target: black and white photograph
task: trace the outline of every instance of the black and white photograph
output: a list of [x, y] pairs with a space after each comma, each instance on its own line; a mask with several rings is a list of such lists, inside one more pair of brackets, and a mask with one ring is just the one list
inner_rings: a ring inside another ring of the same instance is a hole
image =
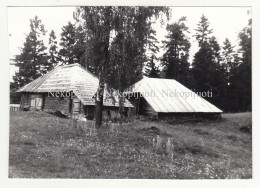
[[253, 179], [252, 146], [252, 30], [254, 9], [250, 6], [132, 6], [110, 5], [98, 6], [77, 5], [73, 6], [7, 6], [8, 51], [9, 55], [9, 92], [8, 179], [127, 179], [192, 180], [226, 179], [231, 180], [248, 180]]

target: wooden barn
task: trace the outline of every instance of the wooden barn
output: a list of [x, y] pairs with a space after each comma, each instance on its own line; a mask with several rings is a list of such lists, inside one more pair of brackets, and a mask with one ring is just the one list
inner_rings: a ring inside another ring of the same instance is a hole
[[[58, 66], [44, 75], [24, 86], [18, 90], [21, 94], [20, 108], [23, 110], [32, 110], [55, 111], [59, 111], [64, 114], [73, 116], [74, 115], [81, 114], [86, 115], [87, 119], [94, 119], [95, 103], [94, 96], [97, 90], [99, 81], [97, 77], [87, 70], [82, 67], [78, 64], [72, 64], [68, 65]], [[113, 99], [107, 95], [104, 95], [104, 109], [109, 115], [114, 112], [117, 113], [119, 105], [118, 100], [114, 97]], [[124, 106], [126, 110], [129, 108], [133, 108], [133, 105], [127, 100], [125, 100]]]
[[213, 118], [218, 117], [222, 112], [220, 109], [213, 105], [197, 94], [173, 79], [169, 79], [153, 78], [144, 77], [144, 78], [126, 90], [124, 94], [128, 96], [128, 100], [135, 106], [135, 111], [136, 115], [144, 115], [153, 116], [159, 118], [167, 117], [174, 118], [189, 118], [204, 117]]

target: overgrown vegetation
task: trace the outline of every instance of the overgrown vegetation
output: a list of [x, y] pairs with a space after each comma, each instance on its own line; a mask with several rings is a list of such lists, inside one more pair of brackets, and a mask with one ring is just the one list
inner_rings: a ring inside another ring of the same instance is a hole
[[94, 127], [94, 122], [90, 121], [86, 122], [76, 122], [75, 120], [59, 118], [45, 112], [22, 111], [18, 112], [11, 112], [10, 127], [9, 170], [9, 178], [139, 178], [192, 179], [239, 178], [252, 178], [252, 137], [250, 132], [244, 132], [240, 131], [241, 127], [246, 126], [251, 127], [251, 113], [228, 114], [224, 114], [222, 120], [214, 121], [189, 122], [181, 123], [153, 120], [147, 120], [143, 121], [142, 118], [132, 118], [131, 122], [117, 123], [108, 122], [97, 131]]

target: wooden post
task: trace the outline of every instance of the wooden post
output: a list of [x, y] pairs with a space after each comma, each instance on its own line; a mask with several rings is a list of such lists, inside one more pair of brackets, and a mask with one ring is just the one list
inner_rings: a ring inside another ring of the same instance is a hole
[[102, 123], [102, 118], [103, 106], [103, 102], [104, 86], [104, 81], [102, 77], [102, 73], [100, 73], [99, 76], [99, 85], [96, 93], [95, 100], [95, 117], [96, 121], [95, 125], [98, 130], [101, 127]]
[[22, 92], [21, 96], [20, 105], [20, 110], [24, 109], [23, 108], [23, 102], [24, 94]]
[[96, 123], [96, 128], [100, 128], [102, 124], [102, 115], [103, 99], [103, 94], [102, 97], [101, 96], [99, 101], [96, 101], [95, 109]]

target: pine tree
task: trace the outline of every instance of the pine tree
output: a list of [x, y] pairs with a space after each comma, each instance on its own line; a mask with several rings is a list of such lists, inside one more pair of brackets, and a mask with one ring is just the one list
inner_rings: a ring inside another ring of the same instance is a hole
[[232, 46], [231, 42], [226, 38], [223, 44], [224, 46], [222, 48], [222, 55], [221, 53], [222, 59], [222, 63], [221, 65], [224, 72], [225, 76], [227, 80], [227, 85], [231, 84], [230, 83], [229, 78], [230, 80], [231, 71], [237, 64], [237, 62], [235, 60], [237, 55], [234, 50], [234, 46]]
[[242, 56], [241, 60], [242, 62], [239, 67], [240, 69], [241, 75], [240, 73], [241, 78], [240, 79], [242, 87], [243, 85], [243, 90], [241, 93], [242, 97], [242, 110], [245, 111], [251, 111], [252, 109], [252, 27], [252, 20], [250, 19], [248, 23], [248, 26], [243, 29], [239, 34], [240, 44], [239, 42], [240, 50], [239, 52], [243, 55]]
[[234, 93], [232, 97], [232, 104], [233, 106], [232, 111], [251, 111], [252, 109], [252, 80], [251, 76], [252, 72], [252, 61], [252, 50], [251, 52], [252, 46], [252, 22], [253, 21], [249, 20], [248, 24], [239, 34], [239, 44], [240, 48], [239, 48], [238, 52], [241, 56], [235, 57], [237, 62], [238, 62], [235, 67], [231, 69], [230, 82], [230, 87]]
[[69, 64], [78, 63], [78, 60], [74, 52], [74, 47], [76, 43], [76, 30], [75, 25], [70, 22], [68, 22], [68, 25], [62, 27], [61, 40], [60, 44], [61, 48], [59, 52], [59, 54], [61, 57], [63, 63], [65, 64]]
[[86, 33], [83, 27], [81, 26], [83, 25], [77, 25], [79, 26], [75, 27], [75, 40], [76, 38], [75, 45], [73, 47], [73, 52], [77, 60], [77, 64], [78, 63], [84, 66], [85, 68], [85, 55], [84, 57], [85, 52], [86, 44], [87, 46], [86, 39]]
[[50, 45], [49, 49], [50, 59], [50, 63], [51, 63], [53, 67], [57, 65], [59, 61], [60, 57], [59, 59], [57, 48], [57, 42], [55, 32], [52, 30], [49, 36], [49, 47]]
[[223, 95], [222, 91], [225, 84], [225, 80], [222, 70], [221, 72], [220, 60], [221, 62], [220, 53], [220, 47], [215, 37], [211, 35], [213, 31], [209, 27], [209, 23], [207, 18], [203, 15], [200, 22], [199, 22], [197, 31], [195, 36], [198, 42], [199, 46], [199, 51], [195, 54], [194, 59], [192, 65], [192, 72], [195, 83], [196, 90], [203, 92], [212, 92], [213, 97], [207, 98], [210, 101], [217, 106], [222, 107], [223, 101]]
[[62, 48], [59, 52], [59, 55], [62, 60], [63, 64], [69, 64], [78, 63], [84, 66], [86, 66], [85, 57], [84, 52], [85, 54], [86, 42], [86, 32], [80, 24], [77, 27], [76, 24], [72, 24], [71, 22], [68, 22], [68, 25], [64, 26], [62, 29], [61, 37], [61, 41], [60, 44]]
[[162, 61], [162, 65], [166, 67], [165, 76], [166, 78], [175, 79], [185, 85], [188, 85], [190, 80], [189, 67], [190, 66], [189, 61], [188, 63], [190, 44], [188, 36], [187, 38], [188, 27], [185, 26], [186, 17], [182, 17], [179, 21], [167, 26], [168, 35], [165, 37], [169, 40], [163, 42], [165, 43], [166, 52], [163, 56]]
[[204, 44], [204, 42], [208, 43], [210, 38], [210, 36], [212, 33], [213, 32], [212, 29], [209, 29], [209, 22], [207, 18], [206, 18], [204, 14], [203, 14], [200, 21], [198, 25], [198, 27], [199, 28], [195, 29], [196, 33], [195, 37], [199, 44], [199, 48], [200, 47]]
[[232, 105], [233, 95], [233, 91], [230, 86], [230, 82], [231, 72], [235, 66], [235, 53], [234, 48], [229, 40], [226, 38], [223, 44], [221, 55], [221, 61], [220, 70], [222, 74], [224, 77], [224, 85], [222, 89], [222, 94], [223, 102], [222, 109], [227, 112], [231, 111]]
[[154, 61], [156, 58], [157, 57], [153, 54], [152, 54], [150, 59], [148, 61], [145, 68], [145, 72], [144, 75], [151, 78], [159, 78], [160, 76], [160, 71], [157, 66], [156, 66]]
[[148, 38], [147, 43], [147, 53], [146, 57], [147, 57], [146, 63], [144, 63], [144, 71], [145, 69], [144, 75], [148, 77], [155, 78], [159, 78], [160, 76], [160, 71], [158, 67], [157, 65], [156, 67], [156, 62], [160, 61], [159, 60], [159, 59], [156, 55], [159, 51], [159, 46], [158, 48], [159, 43], [156, 37], [156, 31], [152, 29]]
[[37, 78], [47, 72], [51, 66], [48, 61], [48, 55], [46, 52], [46, 48], [43, 42], [42, 37], [45, 36], [46, 30], [45, 32], [44, 26], [41, 22], [41, 20], [36, 16], [35, 18], [30, 20], [30, 29], [31, 29], [29, 33], [26, 37], [26, 40], [23, 47], [21, 49], [21, 54], [16, 56], [15, 58], [16, 64], [19, 68], [19, 72], [17, 72], [13, 78], [16, 86], [14, 87], [18, 88]]

